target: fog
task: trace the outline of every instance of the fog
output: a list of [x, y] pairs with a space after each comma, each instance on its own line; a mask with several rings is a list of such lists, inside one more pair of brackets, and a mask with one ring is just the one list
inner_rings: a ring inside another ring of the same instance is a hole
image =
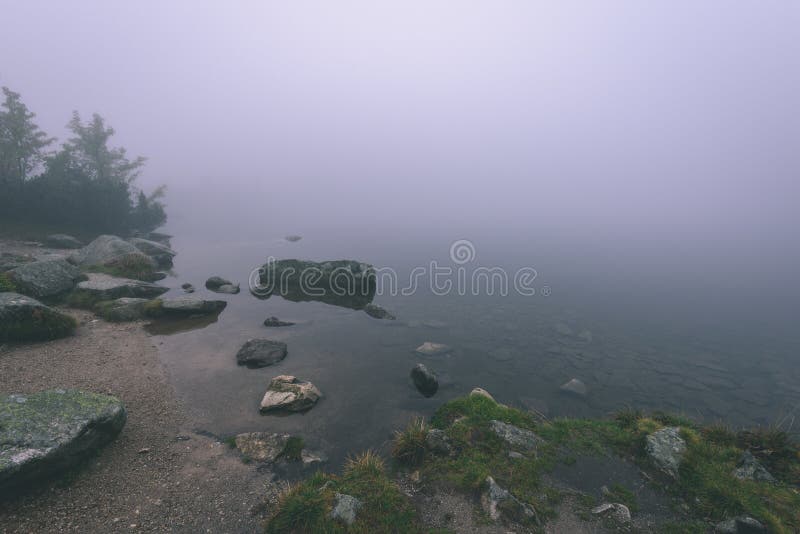
[[725, 280], [727, 285], [787, 285], [798, 268], [797, 212], [800, 127], [800, 56], [797, 41], [800, 6], [795, 2], [610, 3], [557, 2], [285, 2], [1, 2], [5, 20], [0, 33], [0, 83], [20, 92], [44, 129], [62, 139], [72, 110], [101, 113], [117, 131], [115, 142], [149, 159], [139, 184], [148, 188], [166, 183], [170, 231], [203, 233], [216, 239], [232, 233], [340, 232], [349, 238], [429, 234], [443, 237], [551, 243], [549, 250], [580, 250], [584, 261], [633, 272], [655, 267]]

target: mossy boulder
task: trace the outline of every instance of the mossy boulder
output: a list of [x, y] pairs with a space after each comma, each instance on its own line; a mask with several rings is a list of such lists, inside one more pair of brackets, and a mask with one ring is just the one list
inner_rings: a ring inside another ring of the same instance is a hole
[[53, 476], [66, 469], [70, 469], [116, 437], [126, 422], [126, 411], [121, 401], [114, 397], [81, 391], [56, 389], [28, 395], [11, 395], [0, 399], [0, 497], [8, 496], [33, 483]]
[[138, 320], [144, 318], [147, 306], [150, 301], [148, 299], [123, 297], [115, 300], [98, 302], [95, 306], [94, 311], [101, 317], [107, 321], [114, 322], [125, 322]]
[[30, 341], [54, 339], [72, 334], [77, 325], [75, 318], [49, 307], [34, 299], [14, 292], [0, 293], [0, 341]]

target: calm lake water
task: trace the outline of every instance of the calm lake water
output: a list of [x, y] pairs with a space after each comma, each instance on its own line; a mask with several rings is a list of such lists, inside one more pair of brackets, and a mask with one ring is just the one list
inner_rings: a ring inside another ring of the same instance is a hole
[[[229, 305], [216, 322], [155, 338], [179, 395], [196, 418], [196, 428], [222, 437], [249, 431], [286, 432], [303, 436], [309, 447], [326, 453], [335, 469], [349, 453], [386, 446], [392, 432], [417, 415], [430, 416], [442, 402], [481, 386], [503, 403], [537, 409], [549, 416], [602, 416], [627, 406], [684, 413], [706, 421], [723, 420], [735, 425], [790, 423], [800, 401], [800, 335], [792, 298], [726, 287], [710, 287], [701, 279], [677, 272], [655, 274], [613, 254], [577, 253], [530, 238], [485, 235], [472, 240], [476, 256], [463, 268], [503, 267], [510, 273], [529, 265], [539, 270], [533, 287], [550, 289], [551, 295], [436, 295], [424, 286], [411, 295], [378, 295], [374, 301], [398, 316], [396, 321], [378, 321], [361, 312], [316, 302], [293, 303], [277, 297], [259, 301], [247, 292], [248, 274], [268, 257], [317, 260], [352, 259], [396, 269], [402, 287], [413, 268], [437, 260], [442, 266], [459, 267], [450, 258], [451, 238], [428, 236], [417, 238], [311, 233], [295, 244], [254, 229], [251, 236], [212, 239], [177, 231], [171, 245], [178, 252], [172, 277], [163, 282], [176, 289], [184, 282], [194, 283], [198, 296], [226, 299]], [[258, 406], [271, 377], [288, 373], [317, 384], [325, 398], [308, 413], [280, 417], [259, 415]], [[288, 358], [274, 366], [255, 370], [236, 366], [235, 353], [246, 340], [259, 336], [288, 343]], [[433, 398], [425, 398], [415, 390], [408, 376], [412, 367], [421, 361], [440, 376], [440, 389]], [[242, 283], [242, 294], [220, 295], [205, 291], [203, 281], [214, 274]], [[455, 350], [446, 356], [421, 357], [412, 350], [426, 341], [449, 344]], [[571, 378], [580, 378], [590, 390], [585, 400], [563, 394], [558, 387]], [[266, 328], [261, 323], [269, 315], [299, 323], [288, 328]]]

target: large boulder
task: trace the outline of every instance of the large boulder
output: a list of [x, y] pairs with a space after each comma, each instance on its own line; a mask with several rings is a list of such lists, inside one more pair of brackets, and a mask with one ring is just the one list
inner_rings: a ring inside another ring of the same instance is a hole
[[74, 330], [77, 324], [74, 318], [49, 307], [34, 299], [17, 293], [6, 292], [0, 294], [0, 341], [25, 341], [53, 339], [70, 335]]
[[677, 478], [680, 464], [687, 447], [685, 441], [680, 435], [680, 427], [665, 427], [648, 435], [646, 439], [646, 452], [656, 466], [661, 470], [672, 477]]
[[312, 382], [302, 381], [291, 375], [281, 375], [272, 379], [268, 388], [261, 402], [260, 409], [262, 413], [277, 411], [301, 412], [311, 409], [323, 395]]
[[164, 244], [146, 239], [137, 237], [135, 237], [128, 240], [133, 245], [139, 250], [150, 257], [160, 266], [170, 267], [173, 263], [173, 259], [176, 254], [172, 249]]
[[287, 347], [286, 343], [264, 339], [250, 339], [243, 345], [237, 353], [236, 357], [238, 365], [245, 365], [250, 368], [259, 368], [272, 365], [284, 359], [287, 354]]
[[160, 299], [160, 305], [157, 310], [166, 315], [180, 316], [217, 315], [227, 307], [227, 302], [220, 300], [206, 300], [198, 297], [186, 296]]
[[63, 234], [53, 234], [45, 237], [45, 245], [52, 248], [65, 249], [76, 249], [82, 247], [83, 245], [80, 241], [71, 235]]
[[123, 322], [139, 320], [145, 317], [147, 305], [151, 301], [147, 299], [123, 297], [115, 300], [98, 302], [95, 306], [95, 312], [107, 321], [116, 322]]
[[333, 305], [359, 310], [371, 303], [376, 291], [376, 277], [374, 269], [371, 265], [351, 260], [341, 260], [318, 262], [290, 259], [270, 261], [259, 269], [257, 279], [251, 280], [250, 292], [258, 298], [268, 298], [276, 293], [289, 301], [317, 301]]
[[71, 261], [82, 266], [105, 266], [109, 267], [129, 265], [137, 265], [146, 266], [153, 269], [157, 266], [155, 260], [141, 251], [134, 245], [116, 236], [110, 235], [101, 235], [84, 247], [73, 253], [70, 257]]
[[111, 300], [124, 297], [141, 298], [151, 298], [156, 297], [168, 291], [169, 288], [144, 281], [115, 277], [106, 274], [98, 273], [88, 273], [86, 281], [79, 282], [77, 286], [76, 291], [87, 295], [96, 300]]
[[78, 462], [115, 438], [126, 422], [126, 412], [122, 403], [114, 397], [73, 390], [53, 390], [27, 395], [11, 395], [0, 399], [0, 495], [12, 493], [30, 484], [51, 476], [64, 469], [73, 467]]
[[21, 293], [37, 298], [44, 298], [51, 297], [68, 292], [74, 287], [76, 282], [82, 279], [83, 275], [79, 269], [64, 259], [54, 259], [27, 263], [9, 271], [7, 275], [12, 281], [16, 289]]

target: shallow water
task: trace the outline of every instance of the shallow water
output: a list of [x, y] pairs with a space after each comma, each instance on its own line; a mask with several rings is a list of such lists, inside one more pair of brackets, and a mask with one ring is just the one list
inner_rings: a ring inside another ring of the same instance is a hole
[[[448, 263], [449, 240], [423, 237], [410, 243], [329, 235], [310, 235], [295, 244], [276, 236], [209, 241], [200, 237], [178, 234], [171, 243], [178, 253], [173, 276], [162, 282], [181, 295], [180, 283], [193, 282], [199, 295], [225, 299], [229, 304], [216, 322], [179, 325], [156, 338], [178, 393], [197, 420], [197, 429], [222, 436], [249, 431], [275, 431], [302, 435], [311, 448], [325, 452], [335, 468], [350, 452], [385, 446], [392, 432], [417, 415], [429, 416], [442, 402], [481, 386], [502, 402], [538, 410], [549, 416], [602, 416], [626, 406], [683, 413], [709, 421], [722, 419], [734, 425], [790, 423], [800, 400], [800, 371], [795, 363], [800, 345], [789, 301], [765, 295], [713, 290], [695, 285], [576, 271], [569, 259], [525, 253], [500, 241], [482, 240], [473, 266], [504, 266], [511, 271], [530, 264], [539, 269], [538, 288], [550, 286], [551, 295], [434, 295], [427, 287], [407, 296], [378, 295], [374, 301], [398, 316], [396, 321], [375, 320], [360, 312], [317, 302], [292, 303], [279, 297], [257, 300], [246, 291], [249, 272], [263, 263], [267, 256], [320, 260], [350, 258], [397, 269], [402, 282], [415, 265], [427, 265], [433, 259]], [[325, 398], [309, 412], [281, 417], [259, 415], [258, 405], [271, 377], [288, 373], [317, 384]], [[287, 342], [289, 357], [272, 367], [253, 369], [236, 366], [235, 353], [246, 340], [258, 336]], [[408, 376], [412, 366], [421, 361], [440, 375], [440, 389], [433, 398], [425, 398], [414, 389]], [[242, 294], [221, 296], [204, 290], [203, 281], [214, 274], [242, 283]], [[421, 357], [412, 350], [426, 341], [449, 344], [454, 352], [443, 356]], [[559, 392], [559, 386], [573, 377], [584, 381], [590, 392], [584, 400]], [[261, 324], [269, 315], [299, 323], [293, 327], [267, 328]]]

